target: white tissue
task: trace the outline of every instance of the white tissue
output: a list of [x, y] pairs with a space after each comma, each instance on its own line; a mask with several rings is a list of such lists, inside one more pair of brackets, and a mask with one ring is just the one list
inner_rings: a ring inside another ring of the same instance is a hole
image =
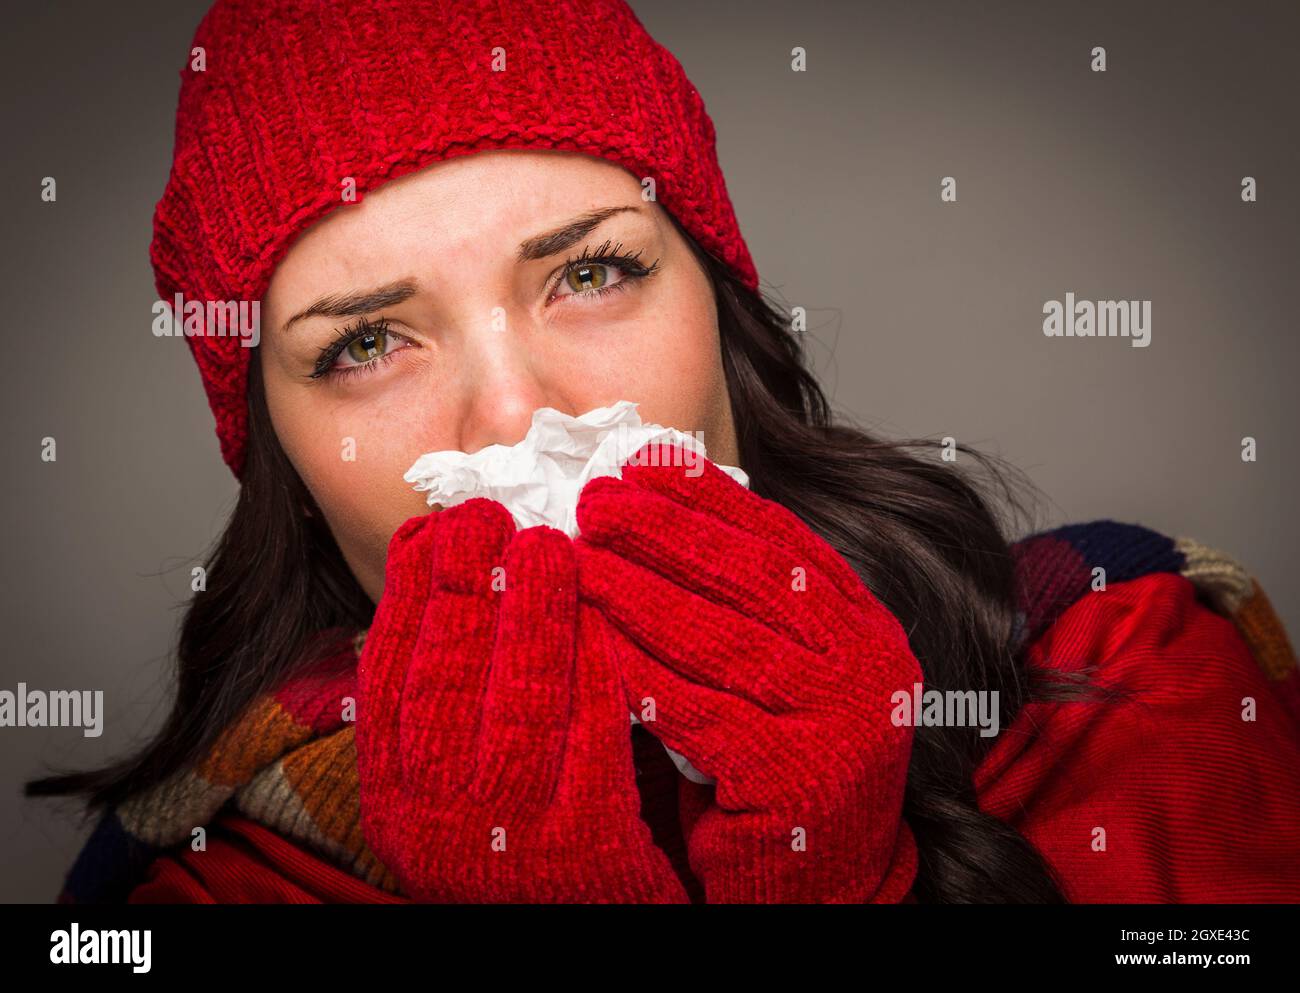
[[[576, 506], [580, 492], [590, 478], [621, 475], [622, 466], [644, 445], [653, 441], [677, 443], [687, 450], [685, 458], [707, 458], [704, 444], [692, 435], [661, 425], [642, 425], [635, 402], [620, 401], [612, 406], [597, 408], [575, 417], [547, 407], [536, 410], [524, 440], [512, 446], [493, 444], [472, 453], [450, 450], [421, 455], [403, 477], [418, 491], [428, 493], [427, 502], [449, 508], [479, 496], [502, 503], [510, 511], [520, 529], [545, 524], [577, 538]], [[722, 470], [748, 488], [749, 478], [740, 468], [719, 465]], [[697, 466], [687, 463], [687, 471], [698, 473]]]
[[[427, 503], [447, 509], [473, 498], [483, 497], [502, 503], [511, 513], [519, 529], [545, 524], [577, 538], [576, 506], [581, 490], [592, 477], [621, 475], [622, 466], [645, 444], [656, 441], [681, 445], [687, 458], [708, 458], [703, 442], [690, 434], [656, 424], [643, 425], [634, 402], [624, 400], [575, 417], [546, 406], [535, 411], [525, 439], [512, 446], [494, 444], [472, 453], [450, 450], [427, 453], [419, 457], [403, 477], [416, 491], [427, 492]], [[679, 771], [694, 782], [708, 784], [715, 782], [695, 769], [684, 756], [664, 746]], [[749, 487], [749, 476], [738, 467], [717, 466], [743, 486]], [[702, 471], [702, 463], [686, 462], [687, 474]], [[633, 713], [632, 723], [641, 723]]]

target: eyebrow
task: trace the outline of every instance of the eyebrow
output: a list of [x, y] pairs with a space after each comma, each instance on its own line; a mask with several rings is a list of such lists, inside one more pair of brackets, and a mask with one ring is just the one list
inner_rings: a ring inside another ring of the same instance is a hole
[[519, 247], [517, 259], [520, 263], [548, 257], [573, 246], [609, 217], [627, 211], [641, 213], [640, 207], [624, 205], [596, 209], [578, 216], [554, 230], [525, 240]]
[[[286, 332], [297, 322], [315, 316], [345, 317], [356, 316], [403, 302], [418, 292], [419, 286], [415, 280], [408, 278], [369, 291], [355, 291], [341, 295], [333, 294], [321, 298], [285, 322], [281, 332]], [[611, 216], [627, 211], [642, 213], [640, 206], [624, 205], [596, 209], [577, 216], [555, 229], [526, 239], [518, 248], [517, 261], [521, 263], [545, 258], [570, 248]]]

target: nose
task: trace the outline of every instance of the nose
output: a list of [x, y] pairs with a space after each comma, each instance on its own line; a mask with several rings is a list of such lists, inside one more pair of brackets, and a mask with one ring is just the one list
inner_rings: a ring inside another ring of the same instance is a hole
[[486, 320], [467, 321], [464, 327], [462, 353], [465, 390], [459, 435], [461, 451], [471, 453], [493, 444], [514, 445], [524, 438], [530, 426], [533, 412], [540, 407], [550, 406], [566, 410], [544, 356], [536, 350], [542, 336], [535, 333], [527, 314], [497, 306]]

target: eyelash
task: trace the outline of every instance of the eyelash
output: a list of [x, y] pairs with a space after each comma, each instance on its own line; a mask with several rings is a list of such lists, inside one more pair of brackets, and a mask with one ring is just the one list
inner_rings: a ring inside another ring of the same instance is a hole
[[[643, 252], [623, 253], [621, 241], [611, 247], [612, 241], [608, 240], [593, 251], [585, 249], [580, 256], [566, 261], [551, 285], [548, 300], [555, 299], [554, 295], [571, 271], [585, 265], [600, 264], [617, 268], [625, 277], [613, 284], [565, 295], [566, 297], [591, 299], [627, 288], [659, 271], [658, 258], [648, 266], [642, 266], [637, 260]], [[365, 335], [383, 332], [390, 334], [387, 317], [372, 322], [363, 315], [355, 324], [338, 331], [335, 339], [322, 349], [310, 379], [329, 378], [341, 378], [375, 371], [397, 353], [390, 352], [361, 364], [337, 368], [333, 365], [343, 350], [355, 340]]]
[[396, 352], [387, 352], [375, 359], [357, 365], [335, 368], [333, 364], [344, 349], [355, 340], [365, 335], [383, 332], [387, 334], [396, 334], [390, 331], [387, 318], [381, 318], [373, 323], [363, 315], [355, 324], [338, 331], [335, 338], [321, 350], [313, 372], [309, 375], [309, 379], [332, 378], [344, 378], [356, 374], [373, 371], [393, 357]]
[[627, 253], [622, 252], [623, 245], [621, 241], [611, 247], [612, 241], [608, 240], [593, 251], [584, 248], [582, 255], [566, 261], [551, 286], [551, 296], [547, 299], [554, 299], [553, 295], [567, 277], [570, 272], [585, 265], [596, 264], [608, 265], [620, 270], [625, 278], [614, 284], [587, 291], [576, 291], [568, 296], [589, 299], [630, 287], [632, 283], [650, 276], [659, 271], [659, 264], [657, 259], [648, 266], [642, 266], [636, 261], [643, 252]]

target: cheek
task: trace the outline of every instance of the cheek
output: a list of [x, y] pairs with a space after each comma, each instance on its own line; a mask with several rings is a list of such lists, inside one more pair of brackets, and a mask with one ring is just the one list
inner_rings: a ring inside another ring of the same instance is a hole
[[599, 348], [588, 347], [571, 367], [579, 390], [574, 396], [576, 406], [588, 409], [623, 399], [635, 401], [643, 421], [668, 425], [686, 431], [703, 431], [706, 438], [722, 429], [726, 397], [725, 378], [721, 363], [717, 328], [711, 301], [706, 298], [697, 305], [690, 301], [620, 329]]
[[423, 494], [417, 493], [401, 477], [422, 452], [448, 446], [434, 436], [439, 418], [432, 412], [416, 421], [396, 415], [393, 411], [418, 409], [399, 388], [391, 393], [354, 402], [336, 401], [325, 403], [315, 397], [297, 397], [273, 410], [273, 420], [284, 450], [320, 508], [342, 552], [364, 586], [382, 579], [388, 543], [393, 533], [406, 519], [430, 511]]

